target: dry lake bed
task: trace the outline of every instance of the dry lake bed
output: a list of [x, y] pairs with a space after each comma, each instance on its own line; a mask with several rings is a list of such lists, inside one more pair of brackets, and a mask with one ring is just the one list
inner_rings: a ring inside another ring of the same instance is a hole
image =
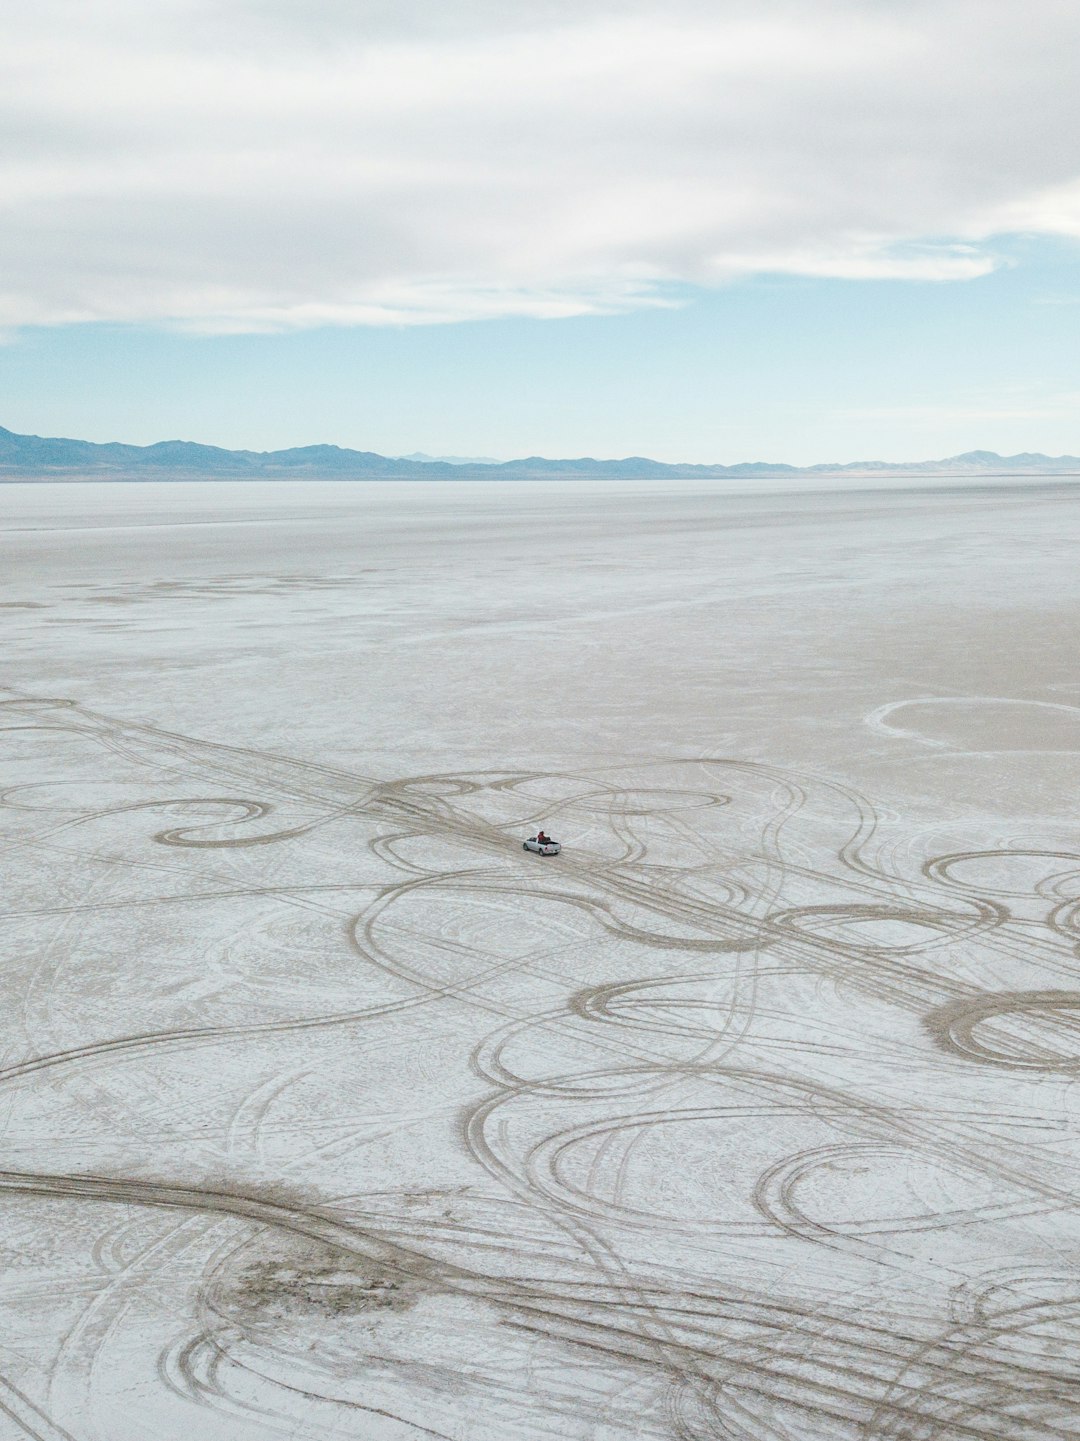
[[[53, 1441], [541, 1441], [1063, 1441], [1080, 1435], [1080, 660], [1080, 488], [1036, 483], [785, 489], [643, 484], [0, 485], [0, 1193], [0, 1437]], [[521, 850], [539, 825], [564, 843], [556, 859]]]

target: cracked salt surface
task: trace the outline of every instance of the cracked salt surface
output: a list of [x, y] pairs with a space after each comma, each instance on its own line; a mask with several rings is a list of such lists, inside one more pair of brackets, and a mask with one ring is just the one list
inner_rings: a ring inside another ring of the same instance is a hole
[[[0, 1434], [77, 1441], [519, 1438], [836, 1441], [1058, 1441], [1078, 1434], [1079, 887], [1076, 491], [1061, 485], [740, 493], [732, 485], [2, 486], [0, 793], [4, 1302]], [[539, 825], [565, 842], [558, 859], [521, 852]]]

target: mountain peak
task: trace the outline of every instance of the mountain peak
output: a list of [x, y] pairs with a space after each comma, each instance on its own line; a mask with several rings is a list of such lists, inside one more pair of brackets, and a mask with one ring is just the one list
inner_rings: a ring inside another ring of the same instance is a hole
[[551, 459], [536, 455], [500, 463], [486, 457], [429, 457], [421, 452], [399, 458], [322, 443], [271, 451], [232, 450], [183, 440], [170, 440], [144, 446], [22, 435], [0, 427], [0, 480], [38, 481], [52, 479], [420, 479], [474, 478], [479, 479], [743, 479], [831, 475], [910, 478], [920, 475], [947, 476], [981, 475], [1080, 476], [1080, 458], [1027, 453], [1004, 457], [993, 451], [973, 450], [940, 461], [908, 462], [861, 461], [799, 467], [779, 462], [749, 461], [733, 464], [664, 463], [637, 455], [611, 461], [590, 457]]

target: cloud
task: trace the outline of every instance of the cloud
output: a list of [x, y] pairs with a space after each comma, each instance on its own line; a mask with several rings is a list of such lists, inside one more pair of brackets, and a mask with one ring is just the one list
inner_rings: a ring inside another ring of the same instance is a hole
[[686, 285], [716, 285], [756, 273], [949, 281], [983, 275], [999, 263], [996, 237], [1016, 232], [1080, 236], [1080, 101], [1070, 61], [1080, 39], [1080, 7], [1055, 0], [876, 0], [678, 0], [605, 3], [601, 0], [313, 0], [302, 7], [291, 0], [42, 0], [9, 15], [0, 62], [0, 327], [91, 321], [158, 323], [211, 331], [338, 325], [427, 323], [501, 315], [562, 316], [668, 303]]

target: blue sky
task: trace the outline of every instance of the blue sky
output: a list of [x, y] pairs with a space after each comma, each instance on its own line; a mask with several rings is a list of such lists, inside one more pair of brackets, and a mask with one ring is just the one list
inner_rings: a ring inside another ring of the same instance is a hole
[[513, 318], [430, 326], [323, 328], [268, 335], [198, 336], [149, 327], [91, 325], [28, 329], [0, 350], [1, 423], [15, 430], [141, 443], [177, 437], [236, 447], [271, 448], [323, 440], [391, 454], [413, 451], [504, 457], [527, 454], [647, 454], [666, 460], [776, 459], [796, 463], [855, 458], [921, 459], [973, 448], [1080, 452], [1080, 248], [1065, 242], [1014, 243], [1014, 263], [980, 279], [961, 282], [853, 281], [775, 277], [684, 293], [679, 308], [550, 320]]
[[650, 455], [674, 461], [922, 459], [974, 448], [1080, 453], [1080, 108], [1069, 59], [1080, 44], [1080, 7], [1055, 0], [936, 0], [757, 0], [492, 4], [479, 0], [285, 4], [283, 0], [162, 0], [151, 12], [129, 0], [46, 0], [15, 22], [0, 73], [0, 423], [14, 430], [141, 442], [180, 437], [252, 449], [325, 441], [390, 453]]

